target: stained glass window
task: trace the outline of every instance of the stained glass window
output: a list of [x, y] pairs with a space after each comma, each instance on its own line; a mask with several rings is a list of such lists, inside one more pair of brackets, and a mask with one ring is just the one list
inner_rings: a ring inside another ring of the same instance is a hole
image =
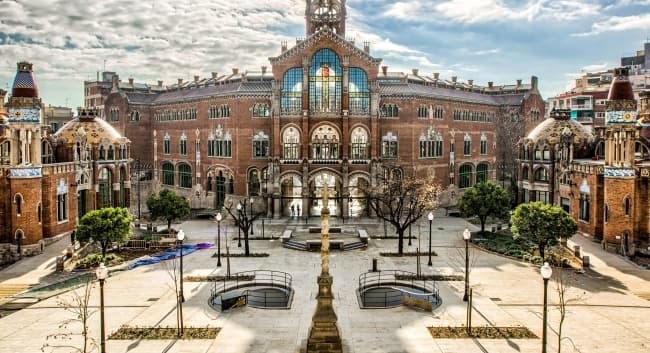
[[303, 84], [302, 86], [303, 73], [302, 68], [292, 68], [285, 72], [283, 81], [281, 109], [283, 115], [291, 115], [300, 114], [302, 110], [302, 94]]
[[342, 69], [340, 65], [339, 59], [335, 52], [329, 49], [322, 49], [316, 53], [313, 57], [309, 73], [309, 82], [310, 110], [313, 112], [339, 112], [341, 107], [342, 77]]
[[351, 114], [369, 114], [370, 100], [370, 93], [367, 74], [363, 69], [357, 68], [351, 68], [349, 72], [349, 109]]

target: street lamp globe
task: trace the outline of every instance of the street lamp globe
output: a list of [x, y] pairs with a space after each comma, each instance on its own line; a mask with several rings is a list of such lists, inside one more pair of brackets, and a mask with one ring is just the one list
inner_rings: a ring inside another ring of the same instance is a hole
[[184, 240], [185, 236], [184, 232], [182, 229], [178, 231], [177, 236], [177, 240], [182, 241]]
[[107, 267], [106, 267], [104, 263], [101, 263], [99, 267], [96, 270], [96, 276], [98, 280], [105, 280], [108, 276], [109, 272]]
[[466, 228], [463, 233], [463, 239], [466, 240], [470, 240], [471, 238], [471, 233], [468, 228]]
[[221, 213], [217, 213], [216, 218], [216, 219], [219, 223], [222, 219], [222, 215]]
[[543, 266], [540, 268], [540, 272], [543, 278], [544, 279], [546, 280], [550, 278], [552, 274], [552, 269], [548, 262], [545, 262]]
[[250, 199], [250, 204], [253, 205], [254, 203], [254, 199], [252, 196]]
[[238, 203], [236, 207], [237, 211], [241, 211], [242, 210], [242, 206], [241, 203]]
[[433, 221], [434, 217], [433, 213], [431, 212], [429, 212], [428, 216], [428, 220], [431, 221]]

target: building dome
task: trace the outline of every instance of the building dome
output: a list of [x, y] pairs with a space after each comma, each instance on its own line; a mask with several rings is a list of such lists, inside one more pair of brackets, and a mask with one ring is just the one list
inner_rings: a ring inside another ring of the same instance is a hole
[[58, 140], [63, 140], [69, 144], [74, 143], [80, 136], [84, 136], [87, 143], [95, 145], [105, 141], [111, 144], [120, 144], [130, 142], [126, 138], [121, 136], [111, 125], [97, 116], [97, 112], [93, 110], [80, 109], [77, 117], [68, 122], [56, 132], [54, 136]]
[[613, 101], [634, 101], [635, 99], [633, 89], [631, 84], [629, 80], [629, 68], [616, 68], [614, 77], [615, 76], [611, 85], [608, 97], [608, 100]]
[[17, 72], [13, 83], [12, 90], [12, 97], [18, 97], [35, 98], [39, 96], [38, 88], [35, 80], [33, 74], [32, 69], [33, 65], [31, 63], [23, 62], [19, 62], [17, 65]]
[[593, 137], [589, 131], [581, 124], [574, 120], [570, 119], [570, 110], [553, 110], [551, 113], [551, 118], [545, 120], [535, 127], [528, 135], [526, 139], [535, 143], [542, 141], [546, 141], [547, 143], [552, 145], [560, 142], [562, 135], [573, 135], [575, 144], [584, 140], [592, 140]]

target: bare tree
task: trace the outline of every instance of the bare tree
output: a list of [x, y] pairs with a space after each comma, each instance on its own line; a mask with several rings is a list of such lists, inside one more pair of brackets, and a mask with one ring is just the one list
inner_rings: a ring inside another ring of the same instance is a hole
[[386, 221], [394, 226], [398, 237], [398, 253], [403, 255], [404, 237], [405, 231], [422, 217], [426, 211], [433, 210], [438, 207], [437, 197], [440, 187], [423, 178], [411, 177], [412, 176], [402, 177], [398, 167], [388, 167], [384, 175], [378, 177], [379, 185], [375, 187], [367, 187], [364, 191], [369, 199], [369, 205], [378, 217]]
[[252, 226], [254, 221], [263, 216], [264, 212], [256, 212], [255, 213], [252, 202], [249, 206], [247, 202], [243, 201], [238, 203], [241, 205], [241, 210], [236, 207], [233, 211], [233, 206], [232, 202], [225, 208], [226, 210], [233, 220], [235, 224], [244, 234], [245, 256], [250, 256], [249, 239], [249, 230]]
[[[92, 291], [95, 287], [94, 283], [92, 279], [88, 279], [82, 290], [73, 290], [70, 297], [58, 299], [57, 305], [74, 316], [63, 321], [57, 326], [60, 332], [46, 336], [46, 342], [41, 349], [42, 352], [64, 349], [79, 353], [89, 353], [95, 351], [98, 347], [96, 340], [89, 336], [89, 318], [98, 310], [90, 310], [89, 304]], [[73, 340], [77, 335], [82, 335], [82, 347], [74, 345]], [[72, 331], [72, 327], [81, 325], [81, 332], [76, 332]]]
[[569, 296], [568, 293], [572, 287], [571, 283], [575, 281], [575, 273], [570, 273], [562, 267], [557, 267], [554, 272], [556, 291], [558, 295], [558, 310], [560, 314], [560, 319], [558, 325], [558, 353], [561, 353], [562, 341], [566, 340], [570, 342], [576, 351], [580, 352], [575, 345], [570, 337], [563, 337], [563, 326], [568, 312], [567, 309], [570, 305], [583, 299], [586, 294], [586, 291], [576, 296]]
[[169, 286], [174, 292], [176, 300], [176, 310], [177, 332], [178, 337], [182, 337], [184, 332], [183, 318], [182, 307], [182, 299], [179, 286], [180, 276], [182, 275], [180, 272], [180, 265], [178, 258], [172, 258], [174, 259], [167, 260], [160, 263], [167, 273], [172, 282]]

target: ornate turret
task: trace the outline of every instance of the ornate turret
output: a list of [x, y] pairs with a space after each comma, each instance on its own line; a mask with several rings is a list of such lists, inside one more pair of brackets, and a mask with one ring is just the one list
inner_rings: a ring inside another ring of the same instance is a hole
[[12, 88], [12, 97], [16, 97], [35, 98], [39, 96], [38, 88], [32, 72], [33, 66], [31, 63], [25, 62], [18, 62], [17, 65], [17, 71]]
[[8, 113], [6, 110], [4, 101], [7, 93], [7, 91], [0, 89], [0, 126], [6, 126], [8, 122]]
[[346, 2], [346, 0], [306, 0], [306, 24], [307, 36], [308, 36], [324, 28], [330, 28], [333, 32], [345, 37]]

